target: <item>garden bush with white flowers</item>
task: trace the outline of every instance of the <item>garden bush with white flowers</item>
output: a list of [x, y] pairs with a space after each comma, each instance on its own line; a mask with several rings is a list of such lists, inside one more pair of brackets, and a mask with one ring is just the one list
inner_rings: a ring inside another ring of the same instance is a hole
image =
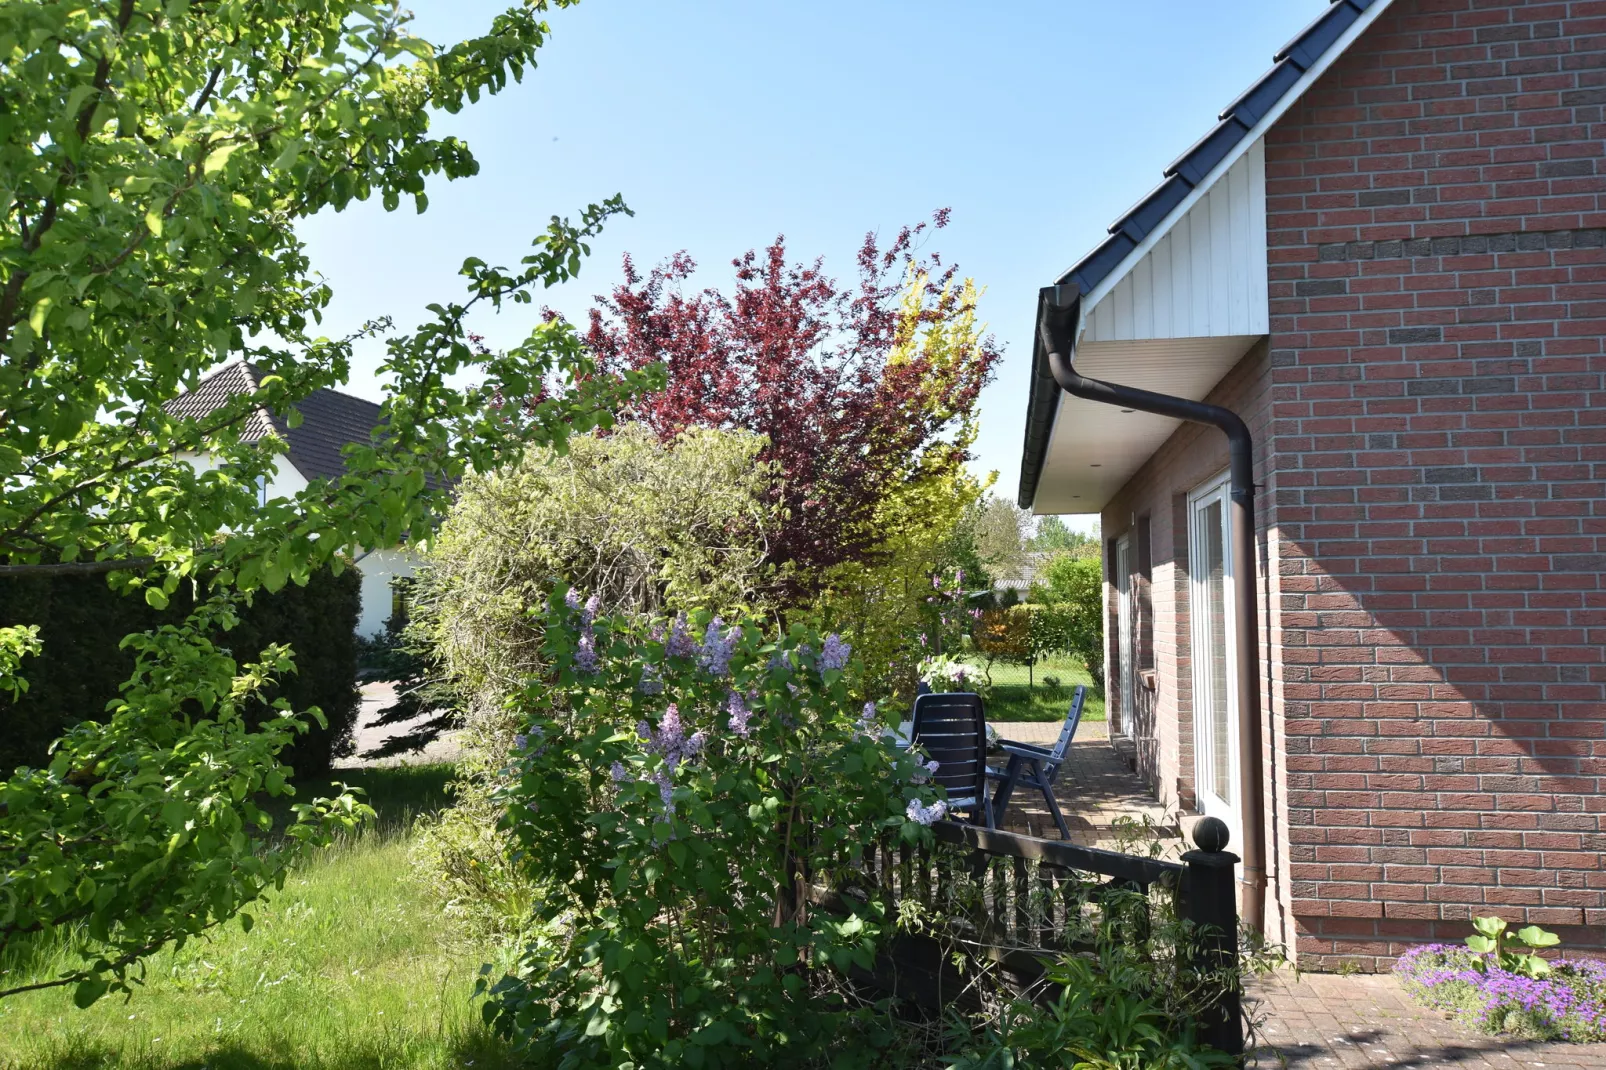
[[726, 623], [705, 613], [668, 619], [609, 615], [560, 587], [540, 616], [543, 672], [513, 701], [522, 723], [502, 801], [515, 865], [539, 892], [538, 914], [515, 970], [485, 980], [487, 1019], [543, 1064], [566, 1068], [764, 1065], [873, 1065], [873, 1019], [843, 995], [842, 980], [852, 967], [868, 967], [890, 922], [885, 904], [859, 895], [827, 896], [847, 883], [868, 844], [889, 834], [917, 841], [944, 809], [916, 759], [886, 744], [884, 719], [856, 686], [861, 672], [846, 642], [797, 627], [776, 638], [754, 622]]

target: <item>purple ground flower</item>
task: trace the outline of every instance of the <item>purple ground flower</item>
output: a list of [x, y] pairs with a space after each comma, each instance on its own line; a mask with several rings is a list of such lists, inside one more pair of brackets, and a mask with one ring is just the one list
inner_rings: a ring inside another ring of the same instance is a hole
[[1590, 960], [1553, 961], [1550, 974], [1535, 979], [1500, 968], [1491, 958], [1456, 945], [1434, 944], [1411, 949], [1393, 967], [1408, 989], [1428, 1005], [1449, 1012], [1476, 1027], [1492, 1033], [1515, 1031], [1579, 1041], [1606, 1039], [1606, 964]]

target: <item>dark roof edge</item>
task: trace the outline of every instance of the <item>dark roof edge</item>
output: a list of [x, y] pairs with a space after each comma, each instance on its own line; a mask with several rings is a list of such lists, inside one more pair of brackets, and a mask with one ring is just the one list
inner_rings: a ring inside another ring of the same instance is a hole
[[[1277, 109], [1307, 71], [1318, 64], [1366, 11], [1388, 0], [1330, 0], [1329, 7], [1277, 52], [1273, 67], [1221, 112], [1218, 124], [1164, 170], [1164, 181], [1110, 226], [1108, 238], [1055, 280], [1061, 284], [1074, 283], [1084, 297], [1093, 291], [1197, 188], [1222, 161], [1233, 155], [1263, 119]], [[1053, 425], [1058, 392], [1046, 368], [1046, 359], [1034, 334], [1032, 376], [1018, 497], [1021, 507], [1031, 509]]]
[[[1042, 321], [1044, 297], [1040, 289], [1036, 312], [1033, 319], [1032, 368], [1017, 504], [1020, 508], [1030, 511], [1033, 507], [1059, 400], [1060, 390], [1049, 369], [1040, 334], [1035, 325]], [[1072, 333], [1072, 353], [1068, 355], [1074, 359], [1074, 348], [1080, 333], [1078, 329]]]

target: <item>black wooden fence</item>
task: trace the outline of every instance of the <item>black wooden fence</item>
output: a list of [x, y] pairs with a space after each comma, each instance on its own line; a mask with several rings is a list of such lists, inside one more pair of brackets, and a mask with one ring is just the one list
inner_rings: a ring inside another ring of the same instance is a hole
[[[1102, 925], [1146, 927], [1157, 895], [1175, 895], [1177, 916], [1194, 923], [1201, 940], [1192, 950], [1198, 967], [1214, 971], [1231, 964], [1236, 953], [1238, 921], [1234, 884], [1236, 856], [1227, 852], [1227, 828], [1221, 821], [1206, 818], [1193, 832], [1197, 848], [1170, 862], [949, 822], [932, 825], [939, 847], [933, 851], [884, 844], [865, 855], [864, 875], [890, 897], [908, 923], [877, 964], [876, 979], [883, 987], [917, 1003], [939, 1009], [955, 1002], [965, 1006], [976, 998], [972, 971], [962, 970], [951, 961], [956, 948], [975, 963], [988, 962], [1020, 990], [1041, 979], [1045, 958], [1086, 948], [1086, 910], [1103, 910]], [[1219, 1001], [1199, 1023], [1202, 1039], [1220, 1050], [1238, 1054], [1244, 1049], [1240, 991], [1223, 985]], [[922, 932], [918, 920], [930, 910], [936, 927]], [[1130, 930], [1121, 935], [1138, 939], [1147, 934]]]

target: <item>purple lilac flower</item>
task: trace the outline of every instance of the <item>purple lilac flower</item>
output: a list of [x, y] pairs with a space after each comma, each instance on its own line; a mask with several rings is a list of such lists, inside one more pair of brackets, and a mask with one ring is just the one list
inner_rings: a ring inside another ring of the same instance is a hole
[[928, 807], [924, 806], [916, 799], [910, 801], [906, 810], [908, 820], [927, 827], [947, 814], [947, 802], [939, 800]]
[[696, 647], [689, 633], [687, 615], [684, 610], [677, 614], [670, 631], [666, 647], [667, 656], [676, 657], [690, 657], [695, 653]]
[[582, 626], [588, 628], [594, 622], [600, 608], [600, 596], [594, 592], [587, 600], [583, 608], [581, 616]]
[[819, 667], [822, 672], [845, 669], [851, 656], [851, 646], [842, 640], [838, 634], [833, 633], [825, 637], [819, 659]]
[[752, 711], [747, 707], [742, 695], [733, 690], [729, 693], [726, 704], [730, 715], [728, 725], [729, 729], [739, 737], [747, 738], [750, 732], [749, 723]]
[[864, 704], [859, 718], [855, 726], [855, 737], [874, 738], [879, 734], [879, 720], [876, 703], [872, 701]]
[[566, 606], [572, 610], [579, 607], [579, 598], [577, 590], [570, 588], [565, 594], [564, 599]]
[[637, 689], [644, 695], [657, 695], [663, 691], [663, 681], [656, 666], [650, 663], [643, 665], [641, 679]]
[[584, 629], [579, 639], [574, 659], [574, 664], [579, 671], [589, 674], [596, 674], [599, 669], [599, 662], [595, 647], [595, 638], [589, 623]]
[[611, 764], [610, 775], [614, 783], [619, 784], [624, 782], [629, 779], [629, 773], [625, 766], [619, 761], [616, 761]]
[[673, 816], [675, 809], [673, 797], [674, 786], [669, 772], [666, 768], [660, 767], [653, 776], [654, 781], [658, 786], [662, 803], [668, 816]]
[[723, 677], [729, 672], [729, 662], [735, 646], [736, 628], [722, 634], [723, 622], [719, 617], [715, 617], [708, 624], [703, 641], [698, 653], [698, 666], [716, 677]]

